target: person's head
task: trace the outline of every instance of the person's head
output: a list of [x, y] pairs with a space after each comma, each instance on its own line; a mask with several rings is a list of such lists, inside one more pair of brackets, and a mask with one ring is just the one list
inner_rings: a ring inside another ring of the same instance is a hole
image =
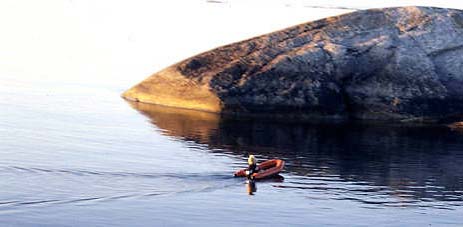
[[249, 165], [256, 164], [257, 161], [255, 157], [253, 156], [255, 155], [249, 155], [248, 162]]

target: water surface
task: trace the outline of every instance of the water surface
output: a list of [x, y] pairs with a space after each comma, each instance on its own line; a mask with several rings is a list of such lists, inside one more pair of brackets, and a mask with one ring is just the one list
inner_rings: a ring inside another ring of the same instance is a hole
[[[126, 102], [119, 97], [124, 86], [83, 83], [68, 83], [50, 80], [26, 80], [10, 77], [0, 82], [0, 158], [0, 218], [2, 225], [38, 226], [96, 226], [197, 225], [202, 224], [236, 226], [250, 223], [257, 226], [318, 226], [322, 225], [345, 226], [463, 226], [463, 146], [462, 133], [439, 127], [421, 127], [343, 123], [337, 124], [317, 124], [223, 117], [214, 114]], [[245, 180], [232, 177], [233, 171], [245, 166], [246, 157], [250, 152], [260, 159], [277, 158], [285, 160], [287, 164], [281, 178], [257, 183], [255, 195], [248, 195]]]

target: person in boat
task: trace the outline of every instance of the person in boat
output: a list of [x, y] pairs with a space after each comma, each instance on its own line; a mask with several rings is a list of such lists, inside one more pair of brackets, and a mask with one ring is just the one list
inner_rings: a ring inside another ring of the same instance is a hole
[[257, 159], [253, 156], [255, 155], [249, 155], [248, 162], [248, 167], [246, 171], [246, 175], [248, 179], [252, 180], [254, 178], [253, 175], [255, 173], [259, 172], [260, 170], [258, 166], [257, 165]]

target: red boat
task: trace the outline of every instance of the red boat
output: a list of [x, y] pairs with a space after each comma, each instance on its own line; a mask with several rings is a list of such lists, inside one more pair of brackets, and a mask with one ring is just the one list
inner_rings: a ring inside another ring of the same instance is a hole
[[[258, 173], [254, 173], [253, 175], [254, 179], [261, 179], [277, 175], [283, 170], [285, 162], [283, 160], [277, 159], [272, 159], [274, 160], [269, 160], [261, 163], [258, 166], [260, 170]], [[234, 176], [237, 177], [246, 177], [246, 169], [242, 169], [235, 172]]]

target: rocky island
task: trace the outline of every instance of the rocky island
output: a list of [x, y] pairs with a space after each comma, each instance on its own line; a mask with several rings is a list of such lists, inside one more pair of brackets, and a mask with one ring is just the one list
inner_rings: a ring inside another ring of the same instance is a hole
[[214, 49], [189, 58], [160, 71], [123, 93], [124, 98], [134, 101], [221, 113], [293, 117], [303, 119], [321, 118], [390, 120], [405, 121], [461, 121], [463, 114], [463, 11], [459, 10], [428, 7], [399, 7], [391, 8], [363, 10], [299, 25]]

